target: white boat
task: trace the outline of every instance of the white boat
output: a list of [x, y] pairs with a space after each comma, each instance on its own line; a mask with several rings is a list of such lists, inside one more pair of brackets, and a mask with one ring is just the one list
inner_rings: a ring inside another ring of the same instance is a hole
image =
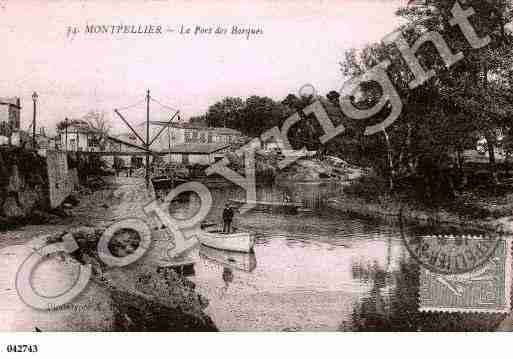
[[248, 200], [230, 199], [229, 201], [236, 204], [250, 204], [258, 206], [275, 207], [284, 207], [297, 208], [302, 207], [302, 203], [301, 202], [273, 201], [266, 201], [260, 200], [256, 201], [252, 200]]
[[238, 232], [226, 234], [219, 230], [204, 231], [198, 236], [201, 244], [210, 247], [218, 249], [225, 250], [240, 252], [244, 252], [249, 253], [255, 245], [255, 235], [251, 233], [245, 232]]
[[271, 201], [259, 201], [247, 200], [230, 199], [229, 202], [239, 205], [249, 204], [257, 207], [270, 208], [274, 210], [279, 210], [283, 211], [287, 213], [296, 214], [299, 208], [303, 206], [301, 202]]

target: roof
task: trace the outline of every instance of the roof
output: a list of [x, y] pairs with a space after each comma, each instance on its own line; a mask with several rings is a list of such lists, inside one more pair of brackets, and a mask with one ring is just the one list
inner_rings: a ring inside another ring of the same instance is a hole
[[173, 153], [176, 154], [209, 154], [217, 152], [231, 146], [228, 144], [211, 144], [213, 143], [207, 144], [203, 143], [199, 144], [195, 143], [187, 143], [185, 144], [180, 144], [172, 146], [169, 150], [160, 152], [163, 154]]
[[241, 135], [241, 132], [237, 130], [229, 128], [219, 127], [207, 127], [206, 129], [211, 131], [224, 134], [235, 135]]
[[126, 132], [128, 133], [126, 133], [114, 134], [109, 137], [117, 139], [127, 142], [139, 143], [139, 141], [135, 134]]
[[[85, 128], [81, 126], [69, 125], [68, 128], [68, 133], [72, 133], [76, 132], [83, 133], [97, 133], [99, 134], [103, 132], [101, 130], [89, 127], [90, 128]], [[63, 129], [58, 129], [59, 134], [60, 133], [62, 133], [66, 132], [66, 129], [65, 128]]]
[[19, 98], [17, 97], [0, 97], [0, 105], [4, 105], [17, 106], [15, 107], [19, 106]]
[[[177, 128], [190, 129], [194, 129], [214, 132], [222, 134], [236, 135], [240, 135], [241, 132], [231, 128], [219, 127], [208, 127], [195, 125], [187, 122], [181, 122], [177, 123], [171, 123], [168, 127]], [[157, 126], [166, 126], [170, 123], [166, 121], [150, 121], [150, 125]], [[138, 126], [145, 126], [145, 122]]]
[[[124, 140], [120, 138], [121, 136], [118, 135], [117, 137], [110, 136], [106, 137], [111, 141], [118, 143], [123, 144], [129, 147], [138, 149], [146, 153], [147, 150], [142, 146], [142, 145], [131, 142], [124, 141]], [[150, 150], [149, 152], [154, 155], [158, 155], [156, 154], [158, 153]], [[129, 152], [125, 152], [123, 153], [127, 153]]]
[[[79, 119], [68, 119], [67, 125], [68, 131], [69, 132], [71, 128], [72, 130], [70, 131], [74, 131], [84, 133], [102, 133], [102, 131], [91, 126], [87, 121]], [[66, 131], [65, 127], [63, 128], [58, 129], [59, 132], [64, 132]]]

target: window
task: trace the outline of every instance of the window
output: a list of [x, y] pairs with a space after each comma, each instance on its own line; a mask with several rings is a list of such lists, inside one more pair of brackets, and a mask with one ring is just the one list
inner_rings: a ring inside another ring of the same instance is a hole
[[185, 131], [185, 143], [191, 143], [192, 141], [192, 135], [191, 131]]
[[90, 147], [94, 147], [99, 146], [100, 139], [95, 136], [91, 136], [87, 138], [87, 146]]
[[7, 122], [3, 121], [1, 122], [0, 123], [0, 135], [7, 136], [11, 135], [10, 134], [9, 128], [9, 124]]

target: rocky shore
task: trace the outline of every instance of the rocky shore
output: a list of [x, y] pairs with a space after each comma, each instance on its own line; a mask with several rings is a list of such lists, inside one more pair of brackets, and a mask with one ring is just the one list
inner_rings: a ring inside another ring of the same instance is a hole
[[364, 218], [383, 220], [387, 222], [398, 223], [402, 221], [405, 223], [422, 225], [423, 226], [435, 226], [442, 228], [470, 229], [492, 231], [500, 232], [506, 234], [513, 234], [513, 217], [509, 216], [505, 216], [498, 218], [487, 217], [482, 219], [472, 218], [451, 212], [441, 207], [437, 208], [417, 208], [407, 203], [401, 202], [391, 197], [376, 196], [375, 200], [371, 201], [366, 199], [353, 196], [345, 196], [337, 198], [333, 198], [328, 201], [328, 206], [333, 209], [345, 213]]
[[[148, 331], [217, 331], [216, 326], [209, 316], [202, 311], [208, 306], [208, 300], [196, 293], [194, 283], [169, 268], [161, 268], [143, 259], [126, 267], [108, 268], [98, 257], [96, 247], [104, 229], [84, 226], [46, 238], [47, 243], [57, 243], [62, 241], [64, 236], [71, 235], [80, 248], [74, 252], [63, 256], [61, 261], [74, 263], [75, 268], [79, 263], [92, 265], [92, 275], [89, 286], [76, 300], [71, 308], [63, 308], [63, 311], [78, 313], [74, 308], [85, 308], [81, 314], [88, 314], [93, 317], [97, 317], [99, 321], [91, 323], [89, 318], [87, 322], [78, 320], [76, 314], [70, 326], [69, 321], [64, 327], [74, 330]], [[50, 314], [55, 314], [59, 310], [54, 308]], [[102, 298], [101, 303], [97, 299]]]

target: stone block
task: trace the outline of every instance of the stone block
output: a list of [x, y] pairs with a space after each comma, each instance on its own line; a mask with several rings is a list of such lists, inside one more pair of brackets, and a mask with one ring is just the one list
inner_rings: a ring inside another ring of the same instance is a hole
[[11, 169], [11, 175], [9, 179], [9, 182], [7, 190], [10, 192], [18, 192], [22, 190], [24, 186], [24, 180], [20, 175], [17, 165], [13, 165]]
[[6, 199], [3, 205], [3, 212], [6, 217], [11, 218], [17, 218], [22, 217], [26, 215], [25, 211], [17, 205], [15, 198], [11, 196]]

